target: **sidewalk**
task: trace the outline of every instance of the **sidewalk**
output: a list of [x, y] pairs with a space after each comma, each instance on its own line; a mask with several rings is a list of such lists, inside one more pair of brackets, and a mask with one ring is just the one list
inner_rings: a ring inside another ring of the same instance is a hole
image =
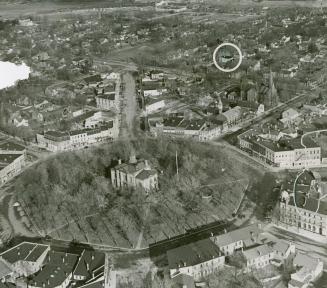
[[272, 227], [289, 232], [308, 239], [317, 242], [324, 244], [327, 244], [327, 237], [325, 236], [310, 232], [303, 229], [290, 226], [286, 227], [281, 226], [283, 225], [272, 224]]

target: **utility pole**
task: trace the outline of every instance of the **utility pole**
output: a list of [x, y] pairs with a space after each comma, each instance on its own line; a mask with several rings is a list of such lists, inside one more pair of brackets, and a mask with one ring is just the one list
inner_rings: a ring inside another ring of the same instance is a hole
[[177, 149], [176, 151], [176, 168], [177, 176], [179, 173], [179, 169], [178, 162], [178, 158]]

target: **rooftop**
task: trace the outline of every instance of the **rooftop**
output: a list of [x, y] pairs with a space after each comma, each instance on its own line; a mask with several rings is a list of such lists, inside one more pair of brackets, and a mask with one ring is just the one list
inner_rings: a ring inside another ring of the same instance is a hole
[[109, 92], [102, 94], [98, 94], [97, 97], [100, 98], [110, 100], [115, 100], [116, 96], [115, 92]]
[[[304, 195], [300, 195], [299, 198], [296, 198], [297, 206], [303, 209], [316, 213], [324, 215], [327, 215], [327, 202], [323, 201], [318, 202], [320, 201], [318, 199], [311, 197], [305, 197]], [[295, 198], [291, 197], [289, 203], [289, 205], [295, 206], [294, 203], [294, 199]]]
[[104, 253], [96, 252], [97, 251], [84, 250], [81, 256], [75, 269], [73, 274], [76, 275], [82, 276], [87, 278], [90, 274], [91, 271], [91, 273], [101, 267], [104, 266], [105, 261], [105, 257]]
[[79, 256], [77, 255], [60, 252], [50, 251], [47, 256], [45, 260], [43, 269], [36, 274], [31, 281], [32, 286], [48, 288], [52, 288], [60, 286], [67, 279], [69, 275], [73, 270], [78, 260]]
[[[301, 142], [301, 138], [289, 139], [282, 139], [278, 141], [268, 140], [258, 136], [248, 136], [244, 139], [254, 144], [256, 143], [257, 144], [265, 147], [275, 152], [292, 151], [298, 149], [303, 149], [306, 148], [302, 146]], [[319, 148], [319, 145], [310, 137], [305, 137], [303, 140], [304, 145], [308, 148]]]
[[83, 285], [84, 286], [80, 286], [80, 288], [104, 288], [104, 284], [105, 284], [103, 279], [101, 279], [96, 281]]
[[170, 269], [174, 269], [185, 266], [183, 267], [193, 266], [213, 259], [221, 256], [222, 255], [218, 246], [213, 243], [210, 239], [201, 240], [186, 245], [175, 248], [167, 251], [167, 256]]
[[252, 260], [265, 255], [269, 255], [268, 254], [273, 252], [274, 250], [270, 247], [266, 245], [261, 245], [244, 251], [243, 252], [244, 255], [247, 260]]
[[18, 158], [22, 156], [21, 154], [0, 154], [0, 170], [1, 170], [14, 161]]
[[39, 244], [27, 242], [23, 242], [18, 245], [6, 251], [1, 254], [0, 255], [3, 259], [12, 264], [17, 262], [18, 261], [22, 260], [34, 262], [50, 247], [47, 245]]
[[251, 245], [250, 241], [251, 242], [255, 243], [257, 237], [263, 232], [258, 226], [258, 224], [254, 224], [238, 229], [216, 236], [218, 242], [217, 242], [220, 247], [226, 246], [241, 240], [246, 242], [245, 244]]
[[11, 141], [6, 141], [2, 143], [0, 143], [0, 150], [9, 151], [24, 151], [25, 149], [25, 147], [21, 145], [15, 143]]
[[157, 174], [157, 171], [152, 169], [150, 170], [144, 170], [137, 174], [136, 178], [142, 180], [148, 179], [149, 177], [154, 175]]

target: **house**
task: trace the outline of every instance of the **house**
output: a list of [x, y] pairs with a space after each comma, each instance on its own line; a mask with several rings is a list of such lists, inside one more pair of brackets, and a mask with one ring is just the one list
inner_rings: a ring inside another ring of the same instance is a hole
[[28, 120], [23, 118], [19, 116], [20, 117], [16, 117], [12, 119], [12, 123], [15, 127], [19, 128], [17, 127], [27, 127], [29, 126], [29, 122]]
[[132, 188], [138, 188], [136, 187], [142, 188], [147, 191], [158, 188], [158, 174], [156, 170], [151, 168], [151, 166], [148, 160], [142, 160], [144, 159], [137, 160], [133, 154], [128, 163], [122, 163], [120, 159], [118, 165], [111, 169], [111, 177], [112, 185], [117, 188], [127, 187]]
[[114, 92], [113, 93], [103, 94], [98, 94], [96, 97], [96, 102], [97, 108], [104, 110], [109, 110], [115, 108], [116, 108], [116, 96]]
[[145, 97], [157, 97], [162, 95], [168, 91], [163, 85], [163, 82], [158, 80], [145, 80], [147, 81], [142, 81], [142, 85], [143, 95]]
[[72, 278], [74, 268], [77, 262], [79, 257], [78, 255], [61, 252], [50, 250], [45, 259], [44, 264], [42, 268], [39, 272], [35, 274], [29, 282], [29, 287], [34, 288], [67, 288]]
[[206, 139], [210, 133], [206, 134], [205, 130], [207, 126], [206, 119], [187, 119], [182, 115], [175, 115], [164, 118], [161, 123], [156, 123], [156, 128], [151, 130], [154, 131], [155, 135], [159, 134], [163, 134], [168, 135], [174, 137], [178, 137], [193, 138], [199, 140]]
[[22, 243], [0, 254], [0, 259], [13, 271], [11, 275], [13, 279], [23, 276], [27, 277], [39, 271], [41, 268], [48, 252], [49, 252], [50, 248], [48, 245], [39, 244], [27, 242], [22, 242]]
[[246, 264], [247, 268], [247, 270], [264, 268], [266, 266], [270, 264], [270, 262], [274, 257], [274, 249], [268, 245], [264, 244], [259, 246], [243, 251], [243, 253], [247, 262]]
[[249, 131], [238, 136], [239, 144], [240, 148], [246, 151], [255, 157], [260, 159], [268, 164], [283, 168], [295, 169], [299, 169], [307, 167], [318, 167], [321, 163], [321, 149], [317, 143], [310, 137], [305, 137], [302, 144], [301, 137], [292, 139], [282, 138], [277, 141], [264, 138], [254, 132]]
[[295, 254], [296, 250], [295, 246], [293, 243], [280, 240], [279, 240], [269, 243], [272, 248], [273, 248], [274, 252], [274, 260], [277, 264], [278, 262], [282, 264], [285, 260], [289, 258], [290, 255]]
[[248, 248], [258, 244], [260, 239], [259, 235], [263, 232], [259, 224], [253, 224], [242, 228], [238, 229], [213, 237], [211, 237], [212, 240], [220, 249], [225, 256], [231, 255], [237, 250]]
[[299, 120], [300, 122], [300, 118], [299, 118], [301, 115], [298, 111], [292, 108], [290, 108], [286, 110], [282, 113], [282, 118], [279, 120], [283, 123], [284, 127], [290, 126], [290, 125], [298, 123]]
[[193, 277], [186, 274], [179, 274], [173, 278], [173, 284], [172, 288], [195, 288], [195, 285]]
[[225, 261], [225, 257], [216, 244], [209, 239], [204, 239], [182, 246], [172, 249], [167, 251], [167, 256], [170, 273], [171, 278], [177, 277], [178, 275], [183, 274], [191, 276], [196, 280], [213, 273], [218, 270], [224, 265]]
[[204, 129], [200, 131], [199, 138], [200, 141], [209, 141], [220, 136], [222, 134], [223, 130], [223, 123], [220, 124], [216, 123], [207, 123], [207, 125]]
[[219, 115], [218, 115], [217, 119], [223, 121], [221, 122], [226, 122], [228, 126], [232, 126], [234, 125], [241, 119], [242, 115], [242, 108], [239, 106], [237, 106], [233, 108], [226, 111]]
[[43, 134], [37, 134], [37, 142], [39, 146], [48, 150], [48, 151], [55, 152], [68, 151], [85, 147], [91, 145], [118, 137], [118, 129], [116, 125], [114, 125], [118, 122], [110, 121], [105, 123], [101, 123], [101, 127], [92, 128], [88, 128], [76, 130], [68, 132], [48, 131]]
[[288, 284], [288, 288], [308, 288], [310, 283], [316, 280], [322, 275], [323, 271], [323, 262], [319, 259], [314, 258], [304, 254], [298, 253], [295, 257], [293, 261], [293, 265], [297, 270], [295, 273], [291, 274], [291, 279]]
[[73, 272], [73, 280], [78, 281], [90, 281], [100, 275], [103, 275], [104, 269], [105, 259], [105, 255], [104, 253], [88, 250], [84, 250], [81, 255], [75, 268]]
[[25, 154], [21, 154], [13, 153], [15, 154], [4, 153], [0, 153], [0, 185], [5, 183], [11, 179], [19, 173], [25, 165]]
[[153, 99], [149, 97], [149, 98], [146, 99], [145, 110], [147, 114], [150, 114], [159, 110], [165, 107], [165, 100], [163, 99]]
[[117, 115], [112, 111], [92, 111], [95, 113], [91, 113], [89, 117], [86, 116], [84, 122], [84, 128], [98, 128], [110, 124], [108, 123], [112, 123], [113, 127], [112, 130], [113, 138], [117, 138], [119, 133], [119, 121]]

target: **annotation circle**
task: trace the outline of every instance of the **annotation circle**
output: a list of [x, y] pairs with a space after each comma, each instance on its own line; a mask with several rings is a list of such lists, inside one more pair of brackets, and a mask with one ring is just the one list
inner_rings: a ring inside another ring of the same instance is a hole
[[[242, 58], [243, 58], [241, 50], [238, 46], [232, 43], [226, 42], [221, 44], [215, 49], [215, 50], [213, 54], [213, 60], [214, 64], [220, 71], [228, 73], [232, 72], [239, 68], [242, 62]], [[233, 67], [228, 69], [220, 66], [217, 61], [217, 55], [220, 49], [224, 47], [231, 47], [236, 50], [239, 55], [239, 59], [236, 65], [236, 66]]]

